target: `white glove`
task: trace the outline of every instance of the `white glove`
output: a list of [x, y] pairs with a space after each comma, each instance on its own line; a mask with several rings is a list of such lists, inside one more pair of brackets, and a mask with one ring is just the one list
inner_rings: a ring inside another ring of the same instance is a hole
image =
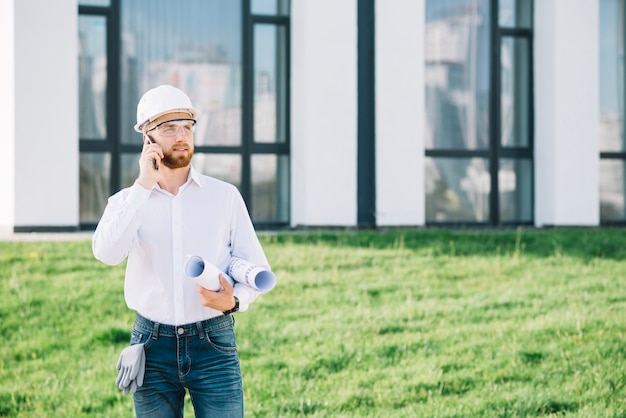
[[145, 353], [143, 344], [137, 344], [125, 348], [121, 353], [116, 367], [120, 372], [116, 380], [116, 385], [123, 391], [126, 396], [129, 392], [134, 393], [137, 389], [143, 385], [145, 370]]

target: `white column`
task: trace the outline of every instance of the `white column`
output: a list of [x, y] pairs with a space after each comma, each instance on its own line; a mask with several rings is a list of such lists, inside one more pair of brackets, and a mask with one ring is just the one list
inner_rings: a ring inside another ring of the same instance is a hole
[[3, 132], [0, 136], [0, 147], [3, 153], [2, 163], [0, 163], [0, 234], [12, 231], [15, 214], [15, 88], [15, 39], [14, 4], [15, 0], [0, 1], [0, 52], [0, 100], [0, 124], [3, 128]]
[[31, 0], [27, 1], [15, 1], [14, 19], [15, 27], [14, 93], [15, 101], [15, 226], [36, 227], [75, 227], [79, 224], [78, 97], [77, 0]]
[[292, 226], [356, 226], [357, 202], [356, 178], [357, 136], [357, 9], [356, 0], [335, 1], [331, 0], [293, 0], [291, 12], [291, 156]]
[[535, 212], [536, 225], [599, 225], [599, 219], [599, 4], [599, 0], [543, 0], [534, 2], [535, 14], [534, 30], [535, 126]]
[[391, 226], [423, 225], [425, 221], [424, 156], [424, 61], [425, 7], [424, 0], [377, 0], [376, 6], [376, 188], [377, 224]]

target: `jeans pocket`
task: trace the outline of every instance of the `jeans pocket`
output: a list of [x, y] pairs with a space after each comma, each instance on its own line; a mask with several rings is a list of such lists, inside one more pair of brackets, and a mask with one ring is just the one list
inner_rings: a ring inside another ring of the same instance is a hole
[[208, 331], [205, 331], [205, 340], [210, 347], [227, 354], [233, 354], [237, 352], [236, 342], [234, 329], [231, 323], [222, 327]]
[[139, 328], [134, 327], [131, 333], [130, 345], [144, 344], [144, 349], [147, 349], [151, 343], [153, 331], [149, 332]]

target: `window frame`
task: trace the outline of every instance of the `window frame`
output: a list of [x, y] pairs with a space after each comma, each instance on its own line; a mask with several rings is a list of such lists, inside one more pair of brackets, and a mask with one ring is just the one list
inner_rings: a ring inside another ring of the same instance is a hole
[[[489, 84], [490, 88], [489, 101], [489, 149], [449, 149], [439, 148], [425, 149], [425, 156], [435, 158], [467, 159], [480, 158], [488, 160], [490, 179], [489, 206], [489, 220], [485, 222], [473, 221], [425, 221], [426, 226], [504, 226], [533, 225], [535, 216], [534, 211], [534, 106], [533, 51], [533, 26], [520, 28], [499, 25], [499, 0], [490, 0], [489, 4], [490, 22], [490, 49]], [[521, 147], [502, 147], [501, 142], [502, 123], [501, 112], [501, 44], [503, 38], [521, 39], [528, 40], [528, 70], [529, 83], [528, 90], [528, 145]], [[531, 212], [529, 220], [523, 220], [501, 221], [500, 213], [499, 168], [501, 159], [521, 160], [525, 159], [530, 161], [531, 167]], [[533, 6], [531, 2], [531, 17]]]

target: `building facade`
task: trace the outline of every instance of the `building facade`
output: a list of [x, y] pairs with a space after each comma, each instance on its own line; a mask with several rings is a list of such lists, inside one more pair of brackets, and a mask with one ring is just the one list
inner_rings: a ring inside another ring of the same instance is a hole
[[624, 0], [217, 0], [2, 0], [0, 6], [0, 123], [6, 128], [0, 142], [7, 156], [0, 165], [0, 228], [15, 232], [93, 230], [110, 194], [134, 182], [142, 138], [132, 130], [136, 103], [145, 90], [165, 82], [186, 90], [200, 111], [193, 164], [199, 171], [234, 183], [241, 191], [258, 228], [447, 226], [464, 225], [594, 226], [626, 223], [626, 153], [624, 135]]

